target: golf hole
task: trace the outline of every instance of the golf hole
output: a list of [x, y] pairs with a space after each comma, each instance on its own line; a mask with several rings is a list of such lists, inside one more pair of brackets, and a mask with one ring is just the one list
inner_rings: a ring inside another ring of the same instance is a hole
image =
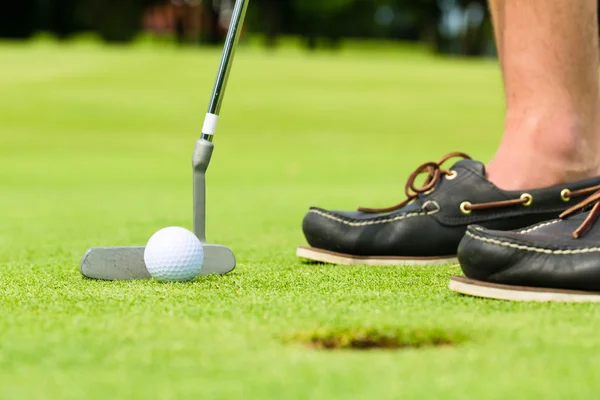
[[387, 330], [365, 329], [346, 329], [342, 330], [320, 330], [313, 332], [294, 334], [295, 341], [317, 350], [381, 350], [392, 350], [429, 348], [436, 347], [447, 347], [457, 345], [465, 339], [461, 334], [439, 330]]

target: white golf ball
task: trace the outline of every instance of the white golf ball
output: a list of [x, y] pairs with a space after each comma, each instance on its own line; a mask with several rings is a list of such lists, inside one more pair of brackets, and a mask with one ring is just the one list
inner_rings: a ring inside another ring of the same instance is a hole
[[178, 227], [168, 227], [160, 230], [153, 235], [146, 244], [144, 255], [144, 259], [147, 269], [152, 277], [160, 281], [188, 281], [193, 279], [200, 273], [204, 260], [204, 255], [203, 246], [195, 234], [184, 228]]

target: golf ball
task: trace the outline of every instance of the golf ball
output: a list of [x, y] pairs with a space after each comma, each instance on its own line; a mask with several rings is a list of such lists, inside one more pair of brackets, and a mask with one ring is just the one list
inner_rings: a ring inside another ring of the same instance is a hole
[[188, 281], [193, 279], [199, 274], [204, 262], [204, 255], [203, 246], [195, 234], [184, 228], [178, 227], [166, 227], [155, 233], [149, 240], [146, 245], [144, 253], [144, 260], [148, 271], [153, 278], [160, 281]]

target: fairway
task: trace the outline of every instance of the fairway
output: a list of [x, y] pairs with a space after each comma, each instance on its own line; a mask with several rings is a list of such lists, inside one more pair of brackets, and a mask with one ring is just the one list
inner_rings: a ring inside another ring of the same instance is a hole
[[[309, 54], [289, 47], [276, 53], [243, 46], [238, 50], [214, 143], [215, 151], [207, 177], [207, 240], [232, 247], [239, 264], [230, 275], [199, 278], [190, 283], [166, 284], [152, 281], [104, 282], [84, 279], [78, 272], [78, 262], [88, 246], [143, 245], [155, 231], [166, 226], [192, 227], [191, 154], [201, 129], [221, 50], [160, 48], [146, 45], [108, 48], [88, 43], [60, 45], [36, 42], [26, 45], [0, 44], [0, 389], [0, 398], [122, 399], [421, 399], [594, 398], [600, 390], [600, 308], [591, 304], [522, 304], [463, 297], [448, 290], [449, 277], [460, 273], [460, 267], [347, 267], [303, 264], [294, 257], [297, 245], [305, 244], [301, 230], [302, 217], [310, 205], [339, 209], [388, 206], [403, 201], [405, 180], [417, 166], [452, 151], [462, 151], [488, 162], [502, 135], [503, 108], [501, 78], [495, 61], [440, 59], [413, 49], [389, 47]], [[392, 350], [318, 350], [289, 338], [319, 331], [359, 331], [368, 329], [410, 336], [448, 336], [459, 341], [450, 346]]]

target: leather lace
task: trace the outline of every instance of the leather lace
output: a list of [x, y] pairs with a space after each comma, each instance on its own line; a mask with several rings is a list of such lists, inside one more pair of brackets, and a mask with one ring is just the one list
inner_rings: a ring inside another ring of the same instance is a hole
[[593, 204], [592, 208], [585, 219], [580, 225], [572, 234], [573, 239], [577, 239], [585, 235], [598, 219], [600, 215], [600, 191], [596, 191], [596, 192], [581, 202], [563, 212], [559, 217], [561, 219], [565, 219], [575, 214], [579, 211]]
[[[442, 164], [453, 158], [471, 159], [470, 155], [460, 152], [452, 152], [442, 157], [438, 162], [427, 162], [420, 165], [409, 177], [404, 188], [406, 199], [400, 203], [390, 207], [382, 208], [377, 208], [359, 207], [358, 211], [366, 213], [382, 213], [395, 211], [404, 207], [416, 199], [421, 194], [433, 189], [444, 175], [448, 178], [453, 177], [455, 173], [450, 170], [442, 168]], [[531, 203], [532, 199], [530, 195], [517, 199], [483, 203], [471, 203], [465, 202], [461, 207], [466, 211], [479, 210], [516, 205], [527, 205]], [[416, 186], [416, 180], [421, 174], [426, 174], [424, 183], [420, 186]]]

